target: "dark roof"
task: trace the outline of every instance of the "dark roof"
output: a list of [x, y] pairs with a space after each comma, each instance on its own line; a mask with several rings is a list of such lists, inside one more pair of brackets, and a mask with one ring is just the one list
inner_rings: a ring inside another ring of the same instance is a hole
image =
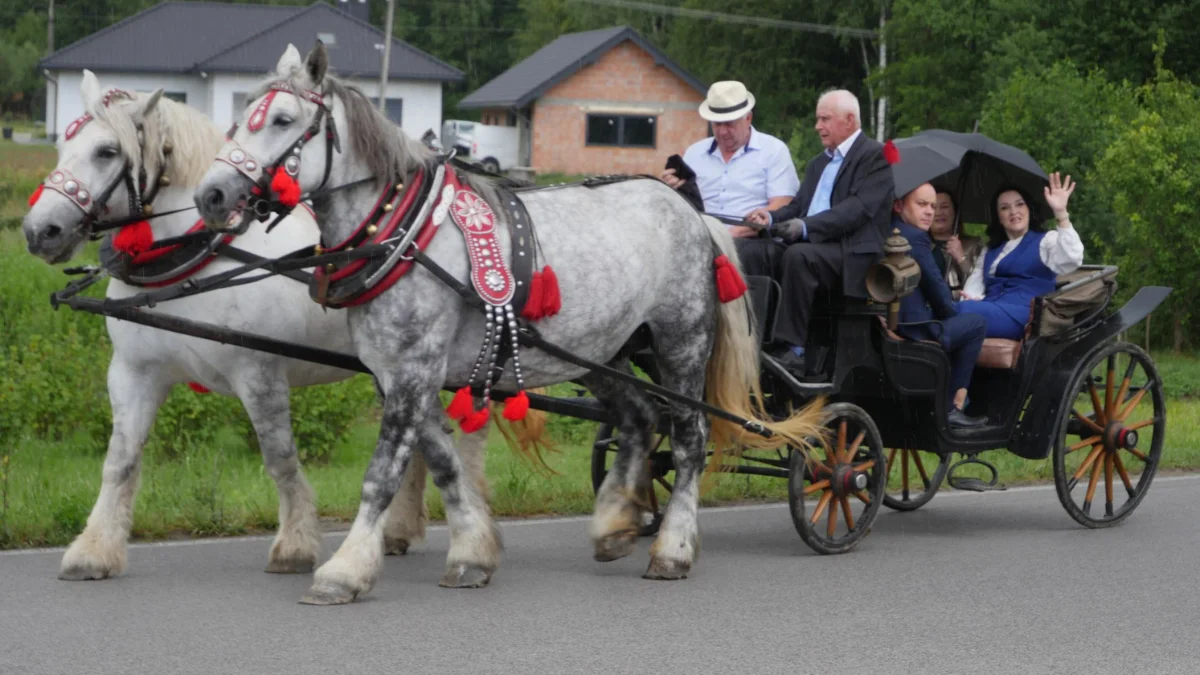
[[[186, 73], [204, 71], [266, 74], [271, 72], [289, 42], [304, 53], [316, 42], [318, 32], [335, 34], [336, 44], [328, 45], [332, 72], [340, 76], [379, 77], [382, 53], [373, 45], [383, 43], [384, 32], [320, 1], [306, 7], [167, 1], [129, 17], [55, 52], [40, 63], [39, 68], [60, 70], [89, 68], [94, 71], [125, 71]], [[463, 72], [393, 37], [388, 78], [448, 81], [462, 81]]]
[[459, 104], [459, 108], [508, 107], [521, 108], [527, 106], [552, 87], [580, 70], [584, 66], [593, 64], [607, 52], [626, 40], [630, 40], [653, 56], [656, 63], [664, 66], [702, 94], [708, 90], [703, 83], [673, 61], [664, 53], [629, 26], [619, 26], [610, 28], [563, 35], [465, 97]]

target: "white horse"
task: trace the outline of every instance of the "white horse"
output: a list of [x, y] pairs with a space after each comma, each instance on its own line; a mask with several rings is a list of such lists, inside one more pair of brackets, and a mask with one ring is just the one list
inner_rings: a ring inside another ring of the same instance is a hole
[[[124, 571], [143, 445], [159, 408], [174, 384], [194, 381], [215, 392], [240, 398], [253, 424], [266, 465], [279, 493], [279, 529], [268, 555], [267, 573], [302, 573], [312, 571], [322, 546], [313, 491], [302, 472], [293, 439], [289, 407], [289, 388], [341, 381], [355, 372], [231, 346], [109, 318], [106, 323], [114, 351], [107, 375], [113, 422], [100, 493], [83, 532], [73, 541], [62, 560], [59, 578], [70, 580], [103, 579]], [[161, 97], [161, 88], [152, 94], [103, 91], [94, 74], [85, 70], [81, 88], [88, 115], [70, 125], [59, 147], [59, 161], [22, 223], [30, 252], [53, 264], [67, 262], [81, 249], [97, 219], [121, 220], [129, 216], [130, 189], [149, 192], [157, 181], [153, 209], [160, 213], [183, 209], [180, 213], [149, 219], [154, 241], [182, 235], [198, 223], [191, 196], [222, 142], [223, 132], [197, 110]], [[349, 354], [353, 352], [345, 311], [324, 311], [309, 300], [304, 283], [275, 276], [234, 290], [222, 290], [163, 303], [145, 311], [197, 320], [280, 340]], [[386, 552], [402, 553], [423, 538], [426, 516], [423, 494], [426, 470], [419, 460], [389, 509]], [[317, 241], [318, 230], [306, 209], [298, 209], [268, 237], [263, 223], [255, 223], [232, 244], [262, 257], [276, 257]], [[483, 486], [483, 448], [487, 427], [461, 441], [470, 475]], [[123, 298], [148, 290], [113, 278], [106, 289], [108, 298]], [[192, 276], [199, 279], [241, 264], [218, 256]], [[151, 185], [137, 185], [143, 172]]]
[[[445, 582], [464, 588], [485, 585], [499, 562], [499, 538], [485, 505], [442, 430], [443, 413], [436, 394], [444, 386], [481, 385], [496, 363], [480, 345], [518, 333], [514, 307], [504, 298], [517, 287], [494, 263], [517, 258], [512, 249], [536, 233], [535, 254], [559, 270], [562, 309], [535, 324], [543, 337], [578, 356], [629, 371], [625, 348], [640, 326], [647, 328], [663, 385], [691, 399], [701, 399], [777, 432], [765, 439], [716, 416], [712, 422], [718, 449], [743, 444], [777, 449], [819, 435], [819, 410], [811, 406], [779, 422], [766, 419], [760, 403], [757, 341], [750, 328], [748, 300], [732, 291], [719, 300], [715, 274], [729, 281], [737, 267], [733, 241], [722, 225], [707, 222], [672, 190], [656, 180], [635, 180], [602, 187], [574, 187], [522, 193], [530, 221], [504, 215], [513, 198], [501, 198], [492, 182], [459, 174], [399, 131], [360, 92], [327, 74], [328, 56], [320, 42], [304, 62], [290, 44], [270, 81], [252, 97], [247, 120], [235, 131], [194, 194], [202, 215], [215, 229], [237, 224], [255, 199], [252, 186], [266, 187], [263, 164], [274, 170], [270, 193], [296, 190], [281, 174], [293, 175], [301, 190], [355, 184], [313, 201], [325, 246], [337, 252], [414, 239], [455, 284], [496, 296], [487, 307], [486, 318], [422, 262], [387, 289], [367, 279], [358, 286], [370, 293], [338, 297], [373, 299], [347, 309], [357, 356], [376, 374], [385, 400], [381, 434], [364, 481], [359, 512], [339, 552], [319, 569], [304, 603], [344, 604], [369, 591], [380, 572], [385, 509], [406, 474], [414, 446], [420, 448], [444, 496], [452, 538]], [[620, 452], [599, 491], [590, 531], [597, 561], [614, 560], [633, 552], [640, 523], [637, 497], [659, 408], [651, 396], [625, 381], [599, 375], [535, 349], [524, 349], [495, 385], [509, 391], [578, 379], [608, 408], [620, 431]], [[667, 406], [677, 478], [645, 577], [655, 579], [686, 578], [699, 550], [698, 497], [710, 420], [695, 408], [673, 402]], [[465, 391], [454, 417], [477, 417]], [[328, 274], [351, 280], [364, 268], [345, 265]], [[406, 244], [387, 253], [390, 262], [414, 255]], [[470, 236], [477, 277], [471, 277], [465, 236]]]

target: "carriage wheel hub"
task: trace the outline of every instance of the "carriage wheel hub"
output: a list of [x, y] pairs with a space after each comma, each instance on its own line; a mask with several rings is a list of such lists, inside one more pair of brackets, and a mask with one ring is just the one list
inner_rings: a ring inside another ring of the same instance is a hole
[[1112, 422], [1106, 427], [1104, 435], [1104, 441], [1105, 449], [1110, 452], [1114, 452], [1119, 449], [1133, 449], [1137, 447], [1139, 437], [1137, 431], [1132, 429], [1126, 428], [1122, 422]]
[[839, 496], [848, 494], [852, 494], [867, 487], [869, 483], [868, 477], [865, 473], [856, 471], [849, 465], [842, 464], [835, 468], [831, 480], [831, 485], [835, 494]]

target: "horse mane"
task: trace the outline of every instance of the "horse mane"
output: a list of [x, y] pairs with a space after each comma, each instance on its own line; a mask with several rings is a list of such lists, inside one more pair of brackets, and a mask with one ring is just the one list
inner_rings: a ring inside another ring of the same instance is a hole
[[[378, 181], [398, 175], [406, 185], [419, 170], [425, 170], [427, 175], [437, 168], [438, 155], [410, 136], [385, 116], [358, 87], [347, 83], [327, 73], [320, 84], [324, 94], [331, 94], [342, 102], [351, 146]], [[498, 196], [492, 178], [460, 170], [459, 176], [487, 201], [494, 203]], [[297, 91], [313, 88], [307, 73], [303, 68], [294, 72], [286, 82]], [[249, 99], [254, 100], [266, 94], [271, 83], [281, 81], [277, 74], [258, 87]]]
[[[139, 143], [136, 123], [132, 113], [136, 106], [140, 106], [151, 94], [137, 92], [132, 99], [117, 99], [124, 104], [105, 106], [99, 101], [89, 106], [87, 112], [98, 122], [107, 125], [115, 134], [123, 154], [131, 159], [131, 167], [135, 175], [144, 166], [148, 176], [157, 175], [166, 162], [166, 176], [173, 185], [197, 185], [201, 181], [223, 141], [223, 134], [209, 118], [193, 108], [166, 98], [161, 98], [143, 124], [143, 142]], [[172, 144], [173, 150], [168, 163], [162, 147], [168, 140]]]

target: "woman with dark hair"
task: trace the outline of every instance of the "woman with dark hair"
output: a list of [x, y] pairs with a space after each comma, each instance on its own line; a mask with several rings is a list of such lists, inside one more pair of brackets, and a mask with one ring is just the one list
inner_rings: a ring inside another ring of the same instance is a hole
[[1072, 272], [1082, 264], [1084, 251], [1082, 241], [1070, 222], [1066, 206], [1075, 186], [1069, 175], [1063, 181], [1057, 172], [1050, 175], [1050, 186], [1045, 189], [1045, 198], [1057, 221], [1057, 229], [1048, 232], [1031, 218], [1030, 199], [1019, 188], [1002, 188], [994, 198], [992, 217], [986, 232], [988, 242], [962, 292], [963, 301], [957, 304], [958, 312], [982, 314], [987, 322], [987, 336], [1020, 340], [1030, 315], [1032, 299], [1053, 292], [1057, 276]]
[[952, 290], [961, 290], [974, 268], [979, 252], [982, 247], [982, 240], [976, 236], [955, 234], [957, 206], [952, 195], [947, 192], [937, 192], [933, 224], [929, 232], [932, 243], [935, 263]]

